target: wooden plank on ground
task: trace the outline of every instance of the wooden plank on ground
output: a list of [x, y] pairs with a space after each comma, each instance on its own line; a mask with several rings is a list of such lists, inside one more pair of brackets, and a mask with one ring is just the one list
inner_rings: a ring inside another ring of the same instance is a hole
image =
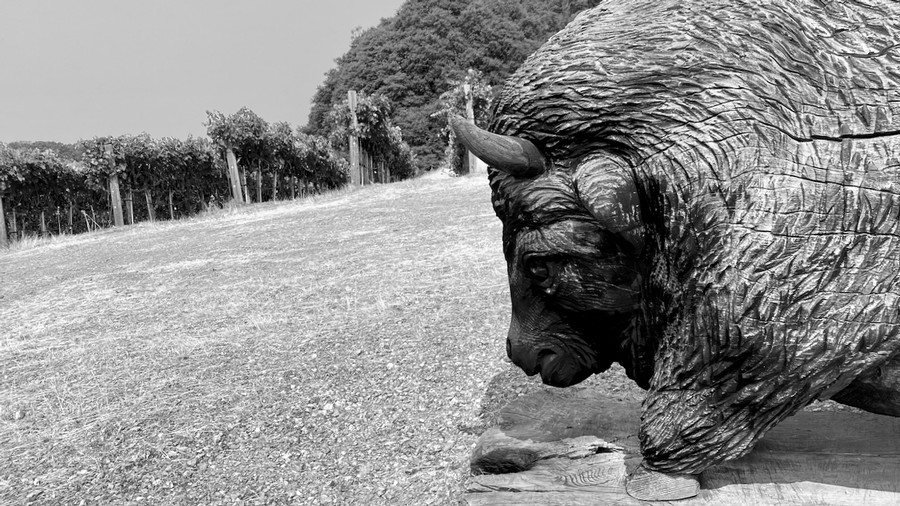
[[[470, 506], [493, 505], [648, 505], [625, 494], [625, 476], [641, 462], [637, 434], [641, 405], [637, 399], [612, 397], [583, 388], [535, 393], [518, 399], [503, 409], [499, 426], [488, 430], [480, 439], [472, 457], [473, 476], [468, 480], [465, 499]], [[704, 505], [900, 505], [900, 418], [863, 413], [837, 412], [802, 412], [774, 428], [748, 456], [709, 469], [700, 478], [700, 495], [688, 500], [651, 503], [683, 506]]]

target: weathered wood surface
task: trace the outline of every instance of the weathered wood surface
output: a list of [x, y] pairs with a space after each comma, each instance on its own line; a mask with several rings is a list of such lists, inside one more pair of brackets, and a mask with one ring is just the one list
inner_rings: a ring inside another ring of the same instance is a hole
[[238, 203], [244, 202], [244, 199], [242, 191], [241, 176], [237, 164], [236, 157], [233, 146], [228, 145], [225, 150], [226, 158], [228, 169], [229, 180], [231, 184], [233, 202]]
[[125, 198], [127, 225], [134, 225], [134, 220], [133, 197], [133, 192], [132, 188], [127, 190]]
[[[500, 425], [487, 431], [478, 442], [472, 458], [473, 476], [468, 480], [465, 499], [469, 505], [646, 505], [625, 493], [625, 477], [640, 464], [638, 437], [640, 400], [607, 396], [585, 389], [535, 393], [516, 400], [502, 410]], [[693, 499], [652, 504], [693, 505], [900, 505], [900, 418], [862, 413], [838, 412], [801, 412], [772, 429], [748, 456], [712, 468], [700, 476], [700, 494]]]
[[358, 98], [356, 90], [348, 90], [348, 101], [350, 114], [351, 126], [348, 142], [349, 142], [350, 160], [350, 171], [351, 185], [358, 185], [362, 184], [362, 179], [360, 169], [360, 152], [359, 137], [355, 134], [358, 130], [358, 121], [356, 111]]
[[121, 197], [119, 181], [117, 173], [111, 173], [108, 180], [113, 212], [114, 226], [119, 227], [124, 227], [124, 221], [121, 201]]
[[[509, 271], [512, 316], [506, 346], [511, 361], [556, 387], [570, 387], [617, 360], [648, 393], [641, 416], [646, 468], [672, 474], [699, 474], [726, 460], [741, 457], [770, 429], [814, 400], [835, 395], [900, 354], [900, 72], [900, 2], [893, 0], [629, 0], [608, 0], [583, 13], [528, 58], [497, 96], [486, 131], [459, 134], [462, 143], [491, 161], [492, 205], [503, 223], [503, 248]], [[891, 410], [897, 398], [888, 381], [861, 382], [841, 401]], [[518, 158], [535, 161], [516, 168]]]
[[3, 204], [3, 195], [2, 193], [5, 189], [5, 183], [0, 182], [1, 187], [0, 188], [0, 247], [4, 247], [8, 246], [8, 235], [6, 225], [6, 217]]
[[124, 223], [119, 182], [117, 171], [121, 169], [117, 163], [113, 154], [113, 149], [111, 145], [105, 143], [104, 150], [107, 157], [110, 169], [108, 184], [111, 200], [111, 204], [113, 212], [114, 226], [119, 227], [123, 227]]

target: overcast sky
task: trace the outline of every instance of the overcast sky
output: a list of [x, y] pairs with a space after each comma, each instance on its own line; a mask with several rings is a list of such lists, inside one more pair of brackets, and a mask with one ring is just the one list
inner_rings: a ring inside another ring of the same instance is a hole
[[395, 14], [403, 0], [262, 0], [251, 1], [195, 0], [0, 0], [0, 141], [41, 140], [68, 142], [103, 135], [148, 133], [155, 137], [205, 136], [205, 110], [217, 110], [229, 114], [246, 105], [269, 122], [287, 121], [296, 126], [306, 124], [311, 97], [336, 59], [348, 50], [352, 30], [358, 26], [368, 28]]

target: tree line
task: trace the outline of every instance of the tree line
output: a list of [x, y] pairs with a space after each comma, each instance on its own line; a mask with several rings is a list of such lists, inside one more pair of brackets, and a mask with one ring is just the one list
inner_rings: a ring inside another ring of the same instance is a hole
[[[230, 115], [215, 111], [207, 111], [207, 138], [154, 138], [146, 134], [97, 137], [70, 145], [43, 142], [0, 144], [0, 223], [7, 232], [0, 241], [9, 236], [15, 239], [25, 234], [79, 233], [115, 224], [115, 193], [121, 196], [125, 223], [180, 218], [231, 201], [246, 203], [299, 197], [341, 187], [347, 183], [348, 167], [340, 137], [352, 129], [347, 122], [346, 104], [335, 104], [329, 137], [307, 134], [284, 122], [270, 124], [246, 107]], [[375, 159], [394, 166], [393, 180], [414, 175], [415, 162], [398, 129], [390, 121], [391, 105], [381, 97], [366, 97], [362, 104], [357, 133], [367, 144]]]
[[504, 0], [407, 0], [393, 17], [383, 19], [379, 25], [356, 34], [347, 53], [336, 60], [336, 66], [328, 72], [315, 95], [305, 132], [328, 136], [329, 116], [334, 106], [344, 101], [348, 90], [357, 90], [371, 96], [383, 96], [397, 110], [392, 120], [402, 131], [416, 158], [419, 171], [445, 167], [453, 158], [447, 156], [448, 136], [443, 95], [467, 78], [468, 69], [478, 70], [484, 83], [496, 90], [527, 57], [582, 10], [596, 6], [600, 0], [521, 0], [515, 3]]

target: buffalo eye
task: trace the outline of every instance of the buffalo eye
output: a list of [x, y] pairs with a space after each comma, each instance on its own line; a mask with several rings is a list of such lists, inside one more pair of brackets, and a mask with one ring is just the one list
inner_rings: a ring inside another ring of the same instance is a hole
[[527, 255], [524, 259], [524, 269], [526, 276], [539, 285], [545, 287], [549, 287], [552, 281], [553, 267], [549, 258], [543, 256], [533, 255]]

